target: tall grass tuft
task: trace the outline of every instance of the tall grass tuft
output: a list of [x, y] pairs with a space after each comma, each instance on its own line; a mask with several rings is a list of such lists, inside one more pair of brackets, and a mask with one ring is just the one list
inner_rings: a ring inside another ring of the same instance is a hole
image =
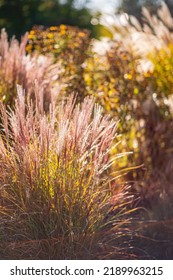
[[11, 106], [14, 105], [14, 100], [17, 94], [16, 85], [19, 84], [25, 87], [26, 92], [30, 94], [32, 92], [33, 94], [33, 85], [35, 80], [37, 80], [39, 84], [43, 88], [46, 93], [47, 100], [51, 99], [50, 98], [50, 93], [57, 92], [57, 87], [55, 91], [54, 90], [56, 86], [57, 75], [59, 71], [58, 65], [54, 64], [53, 66], [54, 60], [52, 55], [46, 56], [36, 54], [32, 56], [26, 54], [25, 50], [28, 40], [28, 34], [26, 33], [22, 38], [20, 43], [13, 37], [10, 42], [6, 32], [3, 28], [0, 35], [0, 101]]
[[[0, 258], [11, 259], [22, 258], [29, 259], [61, 259], [94, 258], [95, 248], [100, 246], [102, 240], [106, 239], [106, 233], [111, 224], [114, 229], [111, 234], [113, 240], [119, 235], [117, 223], [123, 224], [118, 214], [119, 210], [122, 217], [126, 208], [123, 193], [121, 194], [122, 206], [117, 194], [113, 195], [106, 174], [114, 159], [109, 160], [109, 152], [116, 133], [117, 124], [107, 116], [103, 116], [101, 107], [94, 104], [94, 100], [90, 98], [85, 98], [84, 102], [75, 106], [75, 99], [73, 95], [67, 102], [63, 102], [57, 108], [52, 100], [49, 109], [49, 114], [45, 114], [43, 107], [43, 92], [38, 90], [38, 85], [35, 91], [35, 103], [18, 85], [18, 93], [14, 110], [8, 109], [1, 103], [1, 110], [2, 126], [0, 140], [0, 183], [1, 187], [0, 208]], [[107, 219], [111, 212], [112, 218]]]

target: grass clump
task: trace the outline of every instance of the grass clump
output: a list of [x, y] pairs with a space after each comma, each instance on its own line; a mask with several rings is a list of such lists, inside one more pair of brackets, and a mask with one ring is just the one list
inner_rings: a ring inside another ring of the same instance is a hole
[[26, 53], [26, 48], [28, 40], [28, 34], [26, 33], [22, 38], [20, 43], [14, 36], [9, 42], [7, 32], [2, 28], [0, 35], [0, 101], [11, 106], [14, 106], [14, 101], [17, 95], [16, 85], [19, 84], [23, 86], [28, 94], [33, 94], [34, 89], [34, 83], [36, 79], [40, 86], [44, 88], [45, 94], [45, 100], [48, 102], [51, 97], [51, 95], [58, 92], [56, 81], [57, 81], [57, 74], [59, 71], [59, 66], [56, 64], [53, 65], [54, 62], [53, 55], [49, 54], [48, 56], [39, 55], [39, 54], [30, 55]]
[[[45, 114], [43, 107], [43, 96], [35, 90], [35, 103], [28, 95], [26, 99], [23, 89], [18, 86], [18, 96], [15, 103], [14, 111], [8, 110], [1, 103], [1, 116], [3, 124], [1, 131], [0, 144], [0, 181], [1, 187], [0, 210], [0, 257], [7, 259], [25, 258], [30, 259], [63, 259], [94, 258], [95, 247], [99, 247], [103, 238], [101, 232], [106, 231], [105, 223], [110, 226], [115, 220], [115, 216], [108, 220], [109, 213], [114, 213], [118, 216], [119, 198], [113, 195], [108, 183], [107, 172], [113, 161], [109, 159], [109, 152], [116, 133], [117, 124], [107, 116], [103, 116], [101, 107], [94, 105], [93, 98], [86, 98], [81, 105], [74, 106], [75, 98], [71, 97], [66, 103], [64, 102], [57, 108], [52, 100], [49, 109], [49, 114]], [[121, 216], [126, 208], [124, 201], [121, 206]], [[114, 239], [118, 234], [118, 229], [114, 234]]]

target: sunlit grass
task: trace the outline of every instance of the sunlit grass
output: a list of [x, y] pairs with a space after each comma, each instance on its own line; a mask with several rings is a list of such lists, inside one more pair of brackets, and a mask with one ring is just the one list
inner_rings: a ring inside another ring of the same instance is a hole
[[[113, 229], [117, 219], [116, 229], [113, 239], [122, 235], [118, 230], [118, 223], [120, 227], [127, 221], [120, 218], [128, 210], [123, 202], [123, 197], [128, 195], [122, 193], [121, 202], [116, 193], [111, 190], [106, 172], [114, 161], [108, 157], [116, 131], [117, 124], [107, 116], [103, 116], [101, 107], [94, 104], [94, 100], [87, 97], [81, 105], [74, 106], [74, 97], [70, 98], [67, 103], [63, 103], [55, 109], [54, 103], [50, 103], [50, 112], [47, 116], [43, 110], [42, 98], [36, 96], [37, 101], [35, 107], [30, 99], [25, 100], [25, 95], [21, 88], [18, 88], [18, 96], [14, 111], [6, 111], [5, 107], [1, 104], [1, 115], [3, 123], [3, 130], [1, 130], [0, 158], [1, 206], [0, 210], [1, 228], [1, 251], [5, 258], [53, 258], [57, 259], [72, 258], [88, 257], [93, 258], [94, 251], [104, 239], [103, 233], [107, 232], [106, 225]], [[108, 220], [109, 212], [112, 216]]]

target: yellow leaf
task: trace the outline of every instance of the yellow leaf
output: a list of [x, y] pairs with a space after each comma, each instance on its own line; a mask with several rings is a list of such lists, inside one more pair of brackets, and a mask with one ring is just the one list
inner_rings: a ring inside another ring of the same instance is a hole
[[134, 94], [136, 94], [136, 96], [139, 92], [138, 88], [134, 88]]

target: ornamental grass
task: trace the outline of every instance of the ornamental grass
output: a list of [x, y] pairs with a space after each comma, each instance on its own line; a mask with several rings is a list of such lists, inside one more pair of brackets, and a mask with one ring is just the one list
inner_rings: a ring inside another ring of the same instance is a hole
[[130, 198], [126, 189], [122, 190], [119, 194], [114, 192], [109, 175], [109, 168], [116, 159], [109, 158], [109, 153], [116, 133], [117, 123], [108, 116], [102, 114], [102, 108], [94, 103], [93, 98], [85, 98], [84, 102], [75, 106], [75, 96], [71, 97], [56, 107], [53, 99], [50, 104], [48, 114], [44, 110], [44, 94], [37, 84], [35, 88], [35, 103], [30, 96], [25, 94], [24, 90], [18, 85], [18, 93], [13, 111], [1, 103], [1, 114], [2, 124], [0, 140], [0, 183], [1, 187], [0, 206], [0, 259], [69, 259], [92, 258], [103, 258], [109, 254], [123, 256], [128, 252], [120, 250], [120, 246], [112, 245], [113, 240], [124, 237], [128, 231], [125, 225], [129, 223], [128, 213], [128, 202]]

